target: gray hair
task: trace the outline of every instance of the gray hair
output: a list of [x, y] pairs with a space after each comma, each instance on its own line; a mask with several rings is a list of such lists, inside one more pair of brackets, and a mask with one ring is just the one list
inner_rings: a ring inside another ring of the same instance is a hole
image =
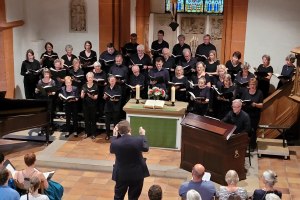
[[266, 184], [272, 187], [273, 186], [274, 186], [277, 181], [277, 177], [276, 173], [271, 170], [268, 170], [263, 172], [263, 177], [265, 181], [265, 185]]
[[241, 68], [244, 69], [246, 68], [249, 69], [251, 68], [250, 64], [247, 62], [245, 62], [241, 64]]
[[145, 50], [145, 49], [144, 45], [140, 44], [137, 46], [137, 50]]
[[69, 49], [73, 50], [73, 49], [72, 45], [68, 44], [65, 46], [65, 50], [67, 51]]
[[[225, 181], [226, 181], [228, 185], [231, 184], [236, 185], [239, 181], [239, 177], [236, 171], [234, 170], [230, 170], [226, 173], [225, 177]], [[239, 101], [240, 103], [242, 102], [240, 101]]]
[[265, 200], [280, 200], [281, 198], [277, 195], [273, 193], [268, 193], [267, 195], [266, 193]]
[[202, 200], [201, 196], [200, 195], [196, 190], [192, 189], [188, 191], [186, 195], [186, 200]]
[[94, 73], [93, 72], [89, 72], [86, 74], [86, 78], [90, 77], [94, 77]]
[[101, 63], [97, 61], [95, 62], [94, 62], [93, 66], [95, 67], [100, 66], [101, 68]]
[[186, 55], [184, 54], [189, 53], [191, 56], [191, 52], [190, 49], [186, 48], [184, 49], [183, 49], [182, 53], [183, 51], [183, 55]]
[[242, 106], [242, 102], [241, 99], [236, 99], [232, 101], [232, 105], [237, 104], [240, 106]]

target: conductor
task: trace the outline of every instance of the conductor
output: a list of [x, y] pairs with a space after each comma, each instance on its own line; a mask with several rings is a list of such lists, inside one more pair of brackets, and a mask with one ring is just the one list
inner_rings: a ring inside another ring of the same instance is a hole
[[113, 131], [113, 136], [111, 140], [110, 152], [116, 155], [115, 164], [113, 167], [112, 180], [116, 181], [115, 189], [114, 200], [123, 200], [125, 195], [128, 189], [128, 200], [138, 200], [142, 190], [143, 186], [144, 178], [150, 176], [144, 157], [143, 158], [142, 152], [148, 152], [149, 148], [147, 140], [145, 136], [145, 130], [140, 126], [139, 131], [140, 136], [131, 136], [131, 128], [129, 122], [125, 120], [118, 122]]

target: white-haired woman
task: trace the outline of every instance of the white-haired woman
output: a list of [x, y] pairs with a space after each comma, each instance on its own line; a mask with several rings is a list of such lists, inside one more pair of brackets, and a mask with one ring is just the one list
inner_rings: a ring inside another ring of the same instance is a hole
[[235, 195], [240, 197], [241, 200], [245, 200], [248, 198], [247, 191], [243, 188], [237, 186], [237, 184], [239, 181], [239, 177], [236, 171], [234, 170], [230, 170], [226, 173], [225, 178], [225, 180], [227, 184], [227, 186], [220, 186], [220, 189], [218, 193], [219, 199], [220, 200], [226, 200], [231, 196]]
[[186, 200], [202, 200], [201, 196], [200, 195], [196, 190], [192, 189], [188, 191], [186, 196]]
[[277, 181], [277, 177], [276, 173], [270, 170], [266, 170], [268, 171], [264, 171], [262, 176], [262, 180], [264, 184], [264, 188], [260, 189], [257, 189], [254, 191], [252, 199], [255, 200], [264, 200], [266, 199], [266, 195], [270, 193], [274, 193], [275, 194], [281, 198], [282, 197], [282, 193], [274, 188], [274, 186]]

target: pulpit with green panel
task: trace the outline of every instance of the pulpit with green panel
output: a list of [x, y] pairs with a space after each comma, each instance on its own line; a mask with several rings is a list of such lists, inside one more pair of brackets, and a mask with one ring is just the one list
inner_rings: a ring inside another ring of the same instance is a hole
[[138, 134], [138, 130], [141, 125], [146, 131], [146, 136], [151, 147], [169, 148], [176, 149], [181, 149], [181, 133], [182, 129], [180, 124], [185, 114], [187, 106], [187, 102], [180, 102], [176, 101], [174, 106], [171, 105], [171, 102], [165, 102], [163, 109], [156, 109], [144, 108], [145, 101], [142, 99], [138, 105], [135, 100], [131, 99], [123, 108], [126, 113], [127, 119], [130, 122], [133, 134]]

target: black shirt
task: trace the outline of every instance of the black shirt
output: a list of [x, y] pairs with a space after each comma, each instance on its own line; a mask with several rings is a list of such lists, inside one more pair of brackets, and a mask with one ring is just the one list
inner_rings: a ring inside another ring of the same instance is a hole
[[[204, 55], [208, 58], [209, 57], [209, 53], [211, 50], [215, 50], [216, 52], [216, 47], [212, 44], [210, 43], [206, 45], [206, 44], [203, 43], [199, 45], [198, 46], [196, 50], [196, 55], [194, 56], [200, 55]], [[205, 61], [202, 59], [202, 60], [200, 59], [201, 61]]]
[[197, 75], [193, 75], [191, 78], [191, 82], [192, 80], [193, 84], [198, 84], [199, 79], [202, 77], [204, 77], [206, 81], [206, 85], [208, 82], [211, 82], [210, 77], [206, 72], [204, 76], [197, 77], [199, 76]]
[[167, 89], [166, 86], [167, 84], [170, 80], [168, 71], [162, 68], [159, 72], [157, 68], [154, 68], [150, 70], [149, 75], [149, 76], [154, 77], [158, 77], [162, 76], [163, 78], [163, 82], [158, 82], [154, 85], [151, 86], [155, 86], [161, 88], [165, 90]]
[[139, 74], [138, 76], [133, 75], [135, 74], [130, 75], [129, 84], [132, 86], [140, 85], [141, 87], [141, 88], [145, 86], [145, 78], [143, 74], [139, 73]]
[[[242, 94], [241, 99], [244, 100], [251, 100], [251, 102], [259, 103], [263, 103], [263, 95], [261, 91], [259, 90], [255, 90], [257, 91], [253, 94], [250, 94], [249, 91], [249, 89], [245, 89]], [[243, 110], [247, 112], [249, 114], [250, 118], [258, 118], [260, 117], [261, 109], [256, 107], [251, 106], [246, 104], [247, 105], [243, 106]]]
[[235, 76], [237, 75], [240, 70], [241, 72], [241, 65], [240, 61], [236, 66], [233, 65], [231, 60], [228, 60], [225, 65], [227, 67], [228, 71], [228, 72], [231, 76], [233, 82], [235, 80]]
[[88, 74], [86, 73], [90, 71], [93, 69], [93, 65], [97, 60], [97, 55], [95, 51], [91, 50], [90, 56], [87, 56], [85, 52], [85, 50], [84, 50], [80, 52], [79, 57], [82, 68], [84, 72], [84, 74]]
[[183, 59], [183, 50], [186, 49], [186, 48], [191, 50], [190, 46], [188, 44], [184, 43], [182, 46], [178, 43], [175, 45], [174, 45], [172, 53], [175, 57], [176, 56], [175, 60], [177, 64], [178, 64], [181, 59]]
[[122, 54], [126, 56], [130, 56], [137, 53], [137, 46], [140, 44], [136, 43], [128, 42], [130, 43], [126, 43], [122, 49]]
[[138, 55], [139, 54], [135, 54], [131, 56], [130, 59], [131, 65], [138, 65], [140, 68], [141, 73], [143, 71], [147, 71], [143, 69], [144, 65], [149, 66], [151, 66], [152, 65], [150, 56], [146, 54], [144, 54], [144, 56], [140, 59]]
[[168, 42], [164, 41], [164, 40], [160, 43], [159, 44], [158, 40], [156, 40], [152, 42], [151, 48], [151, 52], [153, 56], [153, 60], [155, 61], [155, 58], [161, 56], [162, 52], [162, 49], [165, 48], [169, 48], [169, 46]]
[[73, 68], [73, 60], [78, 57], [72, 54], [70, 58], [67, 54], [64, 55], [60, 58], [64, 60], [64, 67], [70, 70], [71, 69]]
[[33, 62], [27, 61], [29, 60], [25, 60], [22, 62], [21, 71], [21, 75], [25, 76], [24, 77], [24, 82], [26, 82], [37, 83], [39, 79], [39, 74], [40, 76], [41, 72], [34, 72], [32, 71], [37, 71], [41, 69], [39, 61], [34, 59]]
[[107, 73], [109, 73], [110, 69], [115, 63], [115, 58], [118, 53], [117, 51], [113, 51], [115, 52], [112, 54], [108, 53], [107, 49], [106, 51], [102, 52], [99, 58], [99, 63], [100, 61], [103, 70]]
[[206, 66], [205, 71], [208, 72], [216, 72], [217, 71], [217, 67], [220, 63], [219, 60], [214, 61], [216, 62], [210, 63], [209, 62], [207, 59], [204, 63]]
[[128, 74], [128, 68], [124, 65], [119, 65], [119, 66], [115, 64], [111, 67], [111, 68], [109, 72], [109, 74], [111, 74], [115, 75], [120, 76], [120, 77], [121, 78], [117, 77], [117, 80], [125, 80], [123, 81], [127, 82]]
[[256, 189], [253, 194], [253, 195], [252, 199], [255, 200], [265, 200], [265, 198], [266, 194], [273, 193], [277, 195], [281, 198], [282, 198], [282, 192], [281, 192], [277, 190], [271, 191], [267, 191], [260, 189]]
[[236, 134], [240, 133], [245, 132], [249, 134], [251, 129], [251, 124], [249, 116], [245, 111], [241, 110], [239, 114], [235, 114], [233, 111], [229, 111], [226, 115], [222, 120], [224, 122], [231, 124], [236, 125], [236, 130], [235, 128], [234, 134]]
[[79, 90], [84, 83], [85, 78], [86, 80], [84, 73], [82, 69], [78, 69], [76, 72], [74, 69], [71, 69], [69, 72], [70, 76], [71, 76], [73, 81], [72, 84], [78, 88]]
[[[121, 100], [117, 101], [112, 101], [108, 98], [109, 99], [106, 99], [105, 107], [104, 108], [104, 112], [119, 112], [121, 109]], [[122, 93], [121, 87], [119, 85], [115, 85], [112, 89], [108, 84], [104, 89], [104, 93], [106, 93], [112, 96], [117, 95], [121, 95]]]
[[91, 107], [96, 106], [97, 100], [98, 99], [93, 99], [88, 96], [87, 93], [93, 94], [94, 95], [98, 95], [98, 88], [96, 84], [93, 84], [92, 87], [88, 87], [87, 83], [85, 83], [82, 87], [82, 89], [85, 93], [83, 100], [83, 105], [89, 107]]
[[59, 58], [57, 53], [56, 53], [52, 51], [49, 54], [47, 51], [45, 52], [41, 55], [42, 63], [41, 61], [42, 67], [45, 67], [49, 69], [52, 68], [54, 68], [54, 60], [58, 59]]
[[197, 60], [196, 58], [190, 57], [192, 58], [188, 61], [185, 59], [184, 59], [179, 62], [179, 65], [183, 67], [184, 69], [184, 75], [189, 76], [191, 75], [191, 69], [195, 69], [196, 68]]

